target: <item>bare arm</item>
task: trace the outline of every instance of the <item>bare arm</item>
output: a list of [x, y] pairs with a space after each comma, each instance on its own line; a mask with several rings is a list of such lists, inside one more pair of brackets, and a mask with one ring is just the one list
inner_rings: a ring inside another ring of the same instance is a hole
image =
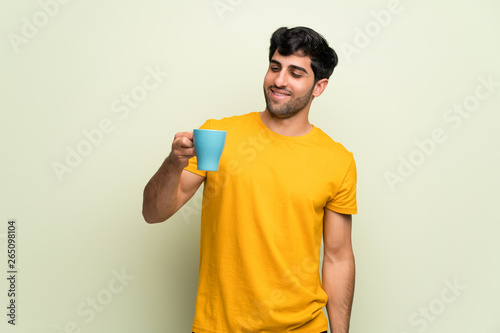
[[325, 208], [324, 223], [324, 256], [322, 276], [323, 280], [323, 288], [328, 295], [327, 310], [332, 333], [348, 333], [353, 299], [355, 278], [355, 263], [351, 240], [352, 216], [337, 213]]
[[143, 207], [142, 214], [147, 223], [156, 223], [165, 221], [181, 208], [194, 194], [205, 178], [196, 174], [183, 170], [188, 164], [189, 159], [195, 155], [193, 144], [193, 134], [189, 132], [176, 133], [172, 146], [172, 150], [159, 169], [145, 187], [143, 197]]

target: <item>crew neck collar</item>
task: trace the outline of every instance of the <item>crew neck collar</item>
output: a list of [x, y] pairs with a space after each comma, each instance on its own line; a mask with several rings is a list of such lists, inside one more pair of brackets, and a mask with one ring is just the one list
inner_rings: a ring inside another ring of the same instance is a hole
[[303, 135], [297, 136], [288, 136], [277, 133], [272, 130], [265, 125], [261, 118], [260, 113], [261, 112], [254, 112], [254, 116], [259, 126], [272, 136], [274, 136], [285, 140], [292, 141], [300, 141], [302, 140], [311, 138], [316, 132], [318, 130], [317, 127], [312, 124], [312, 129], [307, 133]]

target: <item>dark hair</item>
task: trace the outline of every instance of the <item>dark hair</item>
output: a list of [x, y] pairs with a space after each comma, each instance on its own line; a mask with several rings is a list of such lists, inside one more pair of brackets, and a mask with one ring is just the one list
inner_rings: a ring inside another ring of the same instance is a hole
[[291, 28], [283, 27], [276, 30], [273, 34], [270, 41], [269, 58], [270, 62], [276, 50], [282, 55], [286, 56], [294, 54], [298, 54], [302, 56], [309, 56], [311, 59], [311, 65], [315, 78], [315, 83], [321, 79], [330, 77], [335, 67], [338, 63], [338, 58], [336, 53], [328, 44], [324, 37], [312, 29], [305, 27], [299, 27]]

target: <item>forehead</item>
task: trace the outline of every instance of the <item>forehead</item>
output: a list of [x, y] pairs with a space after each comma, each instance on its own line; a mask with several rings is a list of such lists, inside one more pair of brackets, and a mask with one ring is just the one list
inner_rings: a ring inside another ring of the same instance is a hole
[[296, 53], [291, 55], [285, 56], [281, 54], [276, 50], [274, 54], [271, 59], [272, 60], [278, 61], [284, 67], [294, 66], [298, 66], [303, 68], [309, 71], [312, 71], [311, 64], [311, 58], [308, 56], [303, 56]]

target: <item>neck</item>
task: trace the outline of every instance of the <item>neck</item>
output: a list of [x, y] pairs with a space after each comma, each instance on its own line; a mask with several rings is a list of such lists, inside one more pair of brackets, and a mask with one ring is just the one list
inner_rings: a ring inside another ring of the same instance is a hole
[[308, 134], [312, 130], [313, 126], [309, 123], [308, 116], [308, 110], [304, 110], [291, 117], [286, 119], [282, 119], [274, 117], [266, 108], [260, 115], [262, 122], [270, 129], [274, 132], [281, 135], [288, 136], [300, 136]]

